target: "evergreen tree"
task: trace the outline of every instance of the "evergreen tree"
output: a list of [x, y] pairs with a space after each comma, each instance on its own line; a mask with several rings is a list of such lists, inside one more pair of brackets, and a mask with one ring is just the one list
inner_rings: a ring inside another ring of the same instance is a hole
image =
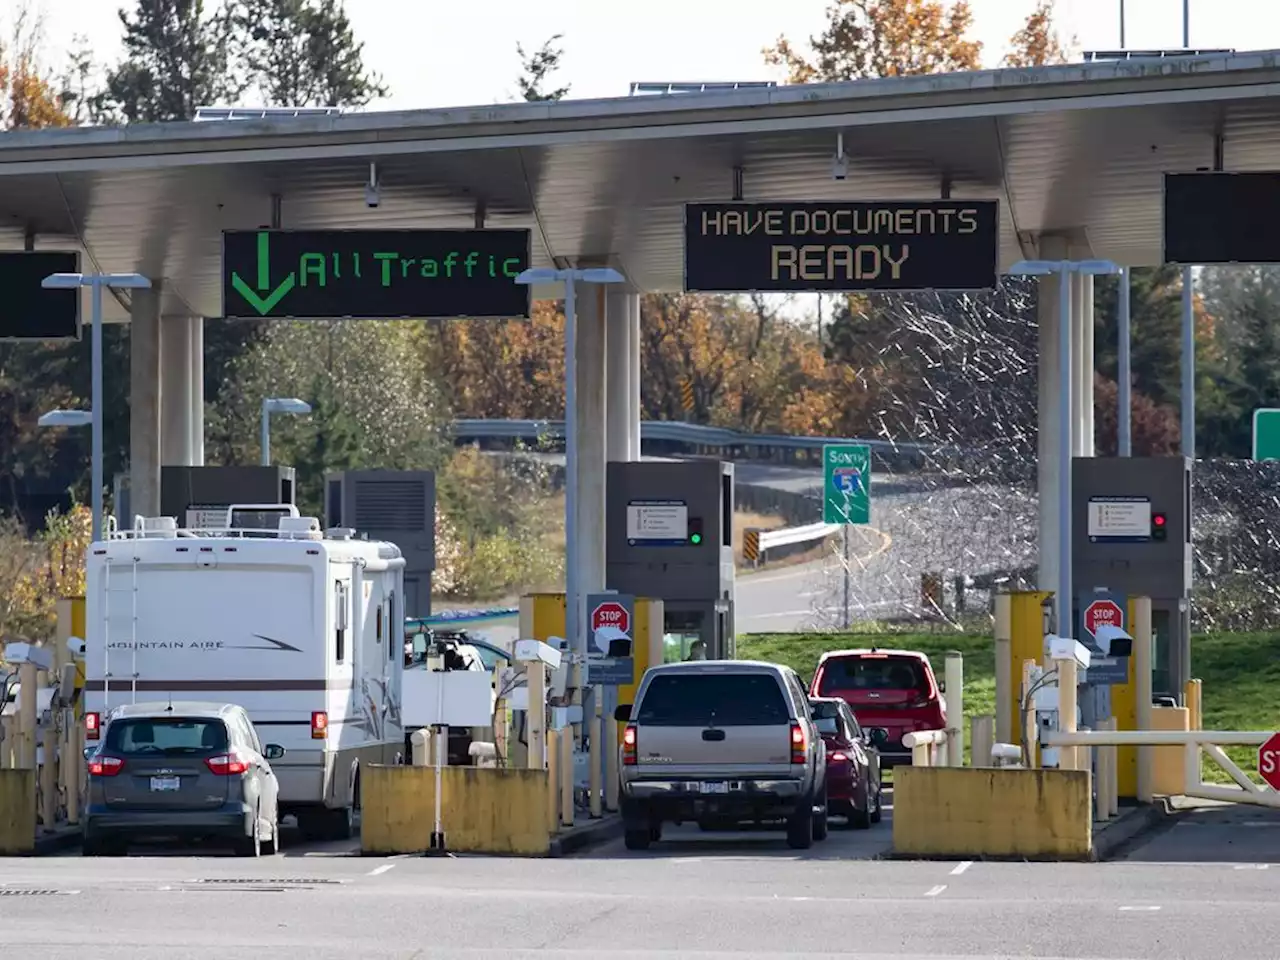
[[324, 478], [326, 471], [343, 471], [358, 466], [360, 455], [359, 430], [354, 420], [338, 401], [333, 379], [319, 372], [315, 377], [309, 401], [313, 409], [305, 424], [306, 438], [294, 447], [293, 462], [297, 476], [297, 498], [300, 511], [305, 515], [322, 517], [324, 505]]
[[569, 85], [545, 91], [544, 86], [551, 74], [559, 70], [564, 52], [563, 47], [558, 44], [563, 35], [557, 34], [550, 38], [535, 52], [528, 54], [521, 45], [517, 44], [517, 51], [522, 63], [523, 73], [516, 81], [523, 101], [535, 102], [556, 101], [563, 99], [569, 92]]

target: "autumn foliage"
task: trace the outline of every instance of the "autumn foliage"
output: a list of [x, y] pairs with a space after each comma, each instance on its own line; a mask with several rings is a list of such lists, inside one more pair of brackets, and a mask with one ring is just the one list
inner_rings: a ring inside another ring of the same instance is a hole
[[47, 517], [44, 530], [34, 539], [28, 539], [22, 525], [14, 520], [0, 518], [0, 636], [11, 635], [42, 642], [53, 637], [56, 627], [56, 603], [59, 598], [83, 595], [85, 554], [91, 539], [91, 517], [88, 508], [77, 506], [66, 514], [52, 513]]
[[24, 11], [19, 13], [9, 41], [0, 40], [0, 128], [24, 129], [71, 126], [72, 120], [65, 110], [60, 94], [48, 78], [42, 75], [38, 58], [41, 26]]

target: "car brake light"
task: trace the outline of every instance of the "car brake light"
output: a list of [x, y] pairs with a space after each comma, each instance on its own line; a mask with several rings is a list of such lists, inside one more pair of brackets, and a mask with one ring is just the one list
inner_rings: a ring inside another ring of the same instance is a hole
[[791, 751], [791, 764], [804, 764], [806, 760], [808, 740], [804, 727], [798, 723], [792, 723], [790, 729]]
[[88, 772], [91, 776], [108, 777], [114, 777], [123, 769], [124, 761], [120, 758], [112, 756], [103, 756], [90, 759], [87, 766]]
[[311, 739], [325, 739], [327, 734], [328, 726], [328, 719], [327, 712], [323, 711], [316, 711], [311, 714]]
[[841, 752], [835, 752], [830, 755], [829, 760], [836, 762], [843, 762], [849, 759], [845, 753]]
[[623, 740], [623, 765], [637, 765], [637, 730], [634, 724], [630, 724], [624, 729]]
[[96, 712], [87, 712], [84, 716], [84, 731], [86, 741], [96, 741], [100, 739], [100, 714]]
[[248, 769], [249, 765], [246, 760], [237, 753], [233, 751], [227, 754], [207, 758], [204, 763], [214, 775], [225, 776], [244, 774]]

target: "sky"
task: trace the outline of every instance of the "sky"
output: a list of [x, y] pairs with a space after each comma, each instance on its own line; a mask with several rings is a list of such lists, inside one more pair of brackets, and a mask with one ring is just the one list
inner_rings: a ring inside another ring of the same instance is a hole
[[[365, 49], [366, 63], [381, 74], [392, 94], [370, 109], [407, 109], [488, 104], [516, 99], [516, 78], [521, 70], [516, 44], [533, 51], [553, 34], [563, 34], [564, 62], [554, 86], [569, 84], [572, 98], [625, 97], [633, 81], [663, 82], [784, 80], [775, 68], [765, 66], [760, 51], [782, 34], [799, 41], [821, 30], [828, 0], [745, 3], [740, 0], [645, 0], [633, 3], [598, 0], [477, 0], [459, 4], [397, 0], [346, 0], [346, 7]], [[1119, 44], [1119, 8], [1126, 9], [1126, 44], [1131, 50], [1181, 46], [1183, 0], [1056, 0], [1061, 32], [1082, 50], [1116, 49]], [[28, 0], [44, 16], [45, 66], [60, 74], [75, 33], [87, 38], [100, 62], [114, 63], [120, 56], [118, 8], [133, 6], [133, 0]], [[1190, 0], [1191, 44], [1199, 48], [1280, 49], [1280, 2], [1276, 0]], [[988, 65], [997, 66], [1011, 36], [1035, 4], [1034, 0], [969, 0], [975, 15], [975, 37], [983, 42]]]

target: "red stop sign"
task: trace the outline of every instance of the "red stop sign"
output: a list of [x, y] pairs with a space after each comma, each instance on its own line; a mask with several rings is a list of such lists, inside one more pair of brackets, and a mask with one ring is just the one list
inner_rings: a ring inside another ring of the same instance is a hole
[[1118, 604], [1111, 600], [1095, 600], [1086, 607], [1083, 617], [1084, 627], [1091, 637], [1096, 637], [1098, 628], [1108, 625], [1123, 629], [1124, 625], [1124, 612]]
[[624, 633], [629, 634], [630, 630], [629, 613], [623, 604], [615, 602], [604, 602], [595, 607], [591, 615], [591, 629], [593, 633], [602, 628], [608, 626], [615, 627]]
[[1258, 771], [1263, 780], [1274, 789], [1280, 791], [1280, 733], [1273, 733], [1269, 739], [1258, 748]]

